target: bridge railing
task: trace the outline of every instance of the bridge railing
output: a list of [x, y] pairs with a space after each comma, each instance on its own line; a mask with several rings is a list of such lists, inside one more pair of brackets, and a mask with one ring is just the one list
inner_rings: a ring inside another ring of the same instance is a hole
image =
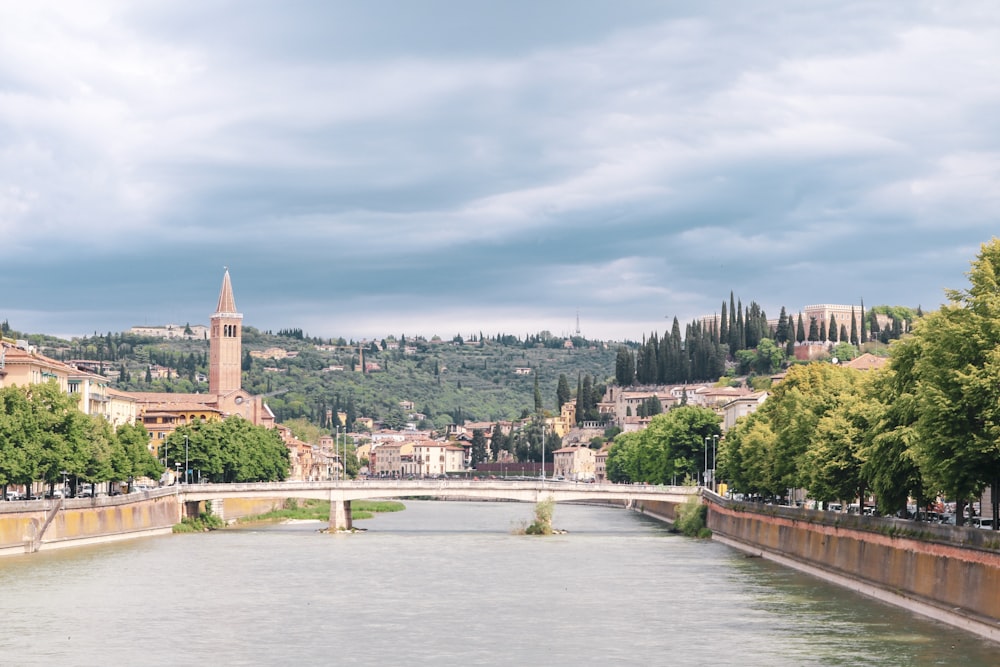
[[421, 491], [430, 491], [444, 489], [455, 489], [554, 490], [570, 490], [598, 495], [609, 492], [645, 495], [695, 495], [700, 492], [698, 487], [637, 484], [583, 483], [568, 481], [537, 480], [529, 481], [432, 479], [418, 480], [370, 479], [366, 480], [326, 481], [305, 482], [301, 481], [219, 484], [200, 484], [180, 485], [176, 487], [180, 493], [188, 492], [207, 493], [215, 492], [236, 493], [243, 491], [259, 493], [271, 490], [282, 495], [295, 490], [307, 491], [340, 489], [347, 490], [413, 490], [416, 496]]

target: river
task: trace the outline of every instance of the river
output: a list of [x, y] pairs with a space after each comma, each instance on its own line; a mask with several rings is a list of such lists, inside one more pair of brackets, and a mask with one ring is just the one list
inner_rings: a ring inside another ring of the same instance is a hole
[[172, 535], [0, 559], [0, 588], [3, 604], [0, 663], [10, 665], [441, 665], [738, 665], [745, 667], [868, 665], [957, 665], [972, 667], [1000, 665], [1000, 646], [709, 541], [677, 537], [653, 519], [618, 509], [557, 504], [553, 523], [568, 534], [533, 538], [514, 534], [533, 515], [528, 504], [406, 501], [407, 510], [356, 523], [367, 531], [351, 535], [321, 535], [316, 522], [232, 528], [207, 534]]

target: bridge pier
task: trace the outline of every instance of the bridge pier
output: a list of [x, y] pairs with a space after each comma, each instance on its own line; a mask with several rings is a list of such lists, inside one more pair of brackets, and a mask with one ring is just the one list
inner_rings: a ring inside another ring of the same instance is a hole
[[351, 504], [351, 500], [340, 500], [332, 498], [331, 500], [329, 530], [332, 532], [344, 531], [348, 531], [352, 529]]

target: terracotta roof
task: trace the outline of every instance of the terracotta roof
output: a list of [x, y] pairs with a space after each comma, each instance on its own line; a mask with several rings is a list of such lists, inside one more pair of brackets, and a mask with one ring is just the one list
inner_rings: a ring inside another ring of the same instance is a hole
[[859, 370], [869, 370], [883, 368], [888, 362], [888, 358], [876, 356], [870, 353], [866, 353], [842, 365]]
[[223, 280], [222, 286], [220, 292], [216, 313], [234, 314], [238, 312], [236, 308], [228, 269], [226, 269]]

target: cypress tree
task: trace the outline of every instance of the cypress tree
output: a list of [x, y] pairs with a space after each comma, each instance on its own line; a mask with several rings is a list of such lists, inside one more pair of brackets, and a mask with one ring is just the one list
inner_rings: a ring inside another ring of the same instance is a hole
[[724, 300], [721, 307], [721, 315], [719, 321], [719, 335], [718, 342], [722, 344], [728, 343], [728, 323], [727, 306]]
[[582, 374], [578, 372], [578, 385], [576, 397], [575, 414], [575, 418], [577, 425], [583, 421], [584, 410], [583, 403], [585, 399], [583, 393]]
[[810, 317], [810, 321], [808, 337], [808, 341], [819, 341], [819, 333], [817, 323], [815, 317]]
[[856, 346], [859, 344], [857, 324], [855, 313], [853, 306], [852, 305], [851, 314], [851, 322], [850, 343]]
[[788, 331], [789, 325], [788, 318], [785, 307], [783, 305], [781, 309], [775, 334], [775, 341], [779, 344], [785, 344], [790, 338]]
[[863, 299], [861, 299], [861, 325], [860, 340], [863, 345], [868, 339], [867, 331], [868, 327], [865, 320], [865, 310], [864, 306]]
[[828, 332], [829, 330], [829, 337], [830, 341], [834, 343], [838, 342], [838, 336], [839, 328], [838, 330], [835, 314], [831, 314], [830, 322]]
[[[565, 374], [560, 374], [557, 386], [557, 410], [561, 411], [562, 407], [571, 399], [571, 392], [568, 384], [568, 380]], [[629, 351], [625, 350], [627, 356], [628, 352]], [[624, 348], [620, 348], [621, 352]]]
[[742, 350], [747, 348], [747, 339], [746, 332], [747, 324], [744, 315], [741, 299], [738, 305], [737, 326], [737, 330], [738, 334], [737, 339], [737, 349]]
[[806, 334], [802, 314], [801, 311], [798, 315], [796, 334], [796, 342], [800, 343], [805, 342], [806, 338]]

